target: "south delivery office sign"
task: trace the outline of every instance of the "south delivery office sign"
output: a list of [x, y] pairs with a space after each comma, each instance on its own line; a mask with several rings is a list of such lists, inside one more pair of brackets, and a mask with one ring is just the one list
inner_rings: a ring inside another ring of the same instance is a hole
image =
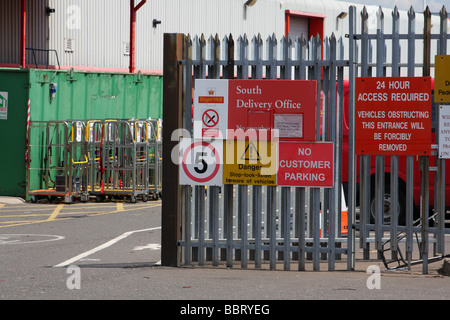
[[[254, 132], [258, 139], [271, 140], [264, 136], [260, 136], [260, 132], [271, 136], [273, 128], [278, 130], [280, 140], [316, 141], [316, 81], [298, 80], [212, 80], [199, 79], [195, 81], [193, 118], [194, 122], [194, 139], [209, 138], [234, 139], [237, 130], [242, 130], [247, 133]], [[228, 137], [230, 130], [232, 136]]]
[[[317, 100], [316, 82], [300, 80], [204, 80], [198, 79], [195, 84], [193, 117], [194, 123], [194, 139], [190, 144], [183, 140], [180, 156], [184, 159], [190, 159], [191, 163], [180, 165], [180, 184], [205, 185], [220, 185], [220, 173], [224, 184], [303, 186], [332, 187], [333, 181], [333, 146], [320, 147], [321, 143], [315, 142], [317, 117], [316, 110]], [[297, 150], [306, 150], [305, 159], [299, 158]], [[299, 167], [286, 167], [287, 163], [306, 164]], [[206, 146], [209, 138], [214, 138], [211, 146]], [[222, 155], [219, 169], [217, 155]], [[309, 144], [303, 147], [301, 143], [307, 140]], [[282, 171], [283, 177], [277, 173], [278, 169]], [[223, 139], [223, 145], [217, 145], [221, 139]], [[287, 140], [297, 144], [285, 144]], [[286, 152], [290, 148], [296, 152]], [[319, 163], [322, 165], [308, 165]]]
[[375, 77], [373, 78], [357, 78], [355, 88], [355, 150], [356, 154], [379, 155], [431, 155], [431, 77]]

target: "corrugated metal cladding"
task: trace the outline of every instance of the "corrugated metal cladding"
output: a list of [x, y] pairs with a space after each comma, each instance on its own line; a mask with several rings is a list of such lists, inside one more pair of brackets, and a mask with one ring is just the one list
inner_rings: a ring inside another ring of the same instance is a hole
[[50, 46], [58, 51], [61, 61], [61, 65], [68, 66], [86, 66], [104, 68], [128, 68], [129, 58], [123, 54], [123, 43], [129, 41], [129, 1], [123, 0], [69, 0], [65, 1], [55, 0], [50, 0], [48, 5], [56, 11], [49, 16], [50, 31], [49, 36]]
[[5, 0], [0, 2], [0, 12], [1, 16], [0, 23], [0, 28], [1, 40], [0, 51], [1, 63], [19, 63], [19, 39], [20, 27], [19, 29], [20, 21], [20, 2], [12, 0]]
[[[136, 68], [148, 73], [152, 70], [161, 72], [163, 60], [163, 34], [177, 32], [194, 35], [204, 34], [208, 37], [217, 33], [221, 39], [226, 35], [232, 34], [235, 38], [245, 33], [249, 38], [260, 33], [264, 40], [274, 33], [279, 40], [285, 31], [285, 12], [289, 11], [296, 14], [300, 12], [325, 15], [324, 24], [324, 35], [330, 35], [333, 31], [338, 38], [348, 33], [348, 19], [337, 19], [340, 12], [348, 12], [349, 5], [355, 5], [359, 14], [363, 5], [331, 0], [260, 0], [250, 7], [244, 7], [245, 0], [149, 0], [137, 13], [136, 38]], [[129, 26], [130, 0], [27, 0], [28, 12], [27, 24], [28, 36], [27, 45], [42, 46], [57, 50], [61, 65], [67, 67], [78, 67], [111, 68], [126, 72], [129, 66]], [[1, 0], [0, 24], [2, 37], [0, 48], [0, 63], [18, 63], [20, 0]], [[368, 6], [369, 16], [369, 28], [376, 30], [376, 18], [377, 6]], [[390, 16], [391, 9], [385, 9], [385, 30], [391, 29]], [[407, 32], [406, 12], [401, 12], [401, 32]], [[420, 27], [424, 19], [417, 8], [416, 23]], [[45, 5], [56, 11], [48, 15], [45, 12]], [[54, 54], [51, 54], [51, 65], [57, 65]], [[153, 19], [162, 22], [153, 28]], [[27, 63], [34, 63], [27, 55]], [[136, 6], [141, 0], [135, 0]], [[36, 39], [32, 44], [30, 39]], [[41, 57], [41, 64], [45, 64]]]
[[[162, 70], [163, 52], [163, 34], [167, 32], [180, 32], [194, 34], [204, 33], [208, 35], [217, 33], [222, 37], [231, 33], [238, 35], [245, 33], [266, 35], [283, 32], [284, 24], [284, 13], [278, 1], [266, 1], [252, 7], [245, 12], [242, 0], [150, 0], [137, 12], [136, 41], [136, 65], [138, 69], [155, 70]], [[126, 0], [91, 1], [83, 0], [70, 0], [66, 1], [50, 0], [49, 5], [56, 10], [49, 18], [50, 30], [50, 46], [58, 51], [62, 65], [73, 66], [87, 66], [103, 68], [115, 68], [126, 69], [129, 65], [129, 56], [124, 52], [129, 40], [129, 23], [130, 1]], [[73, 51], [69, 52], [65, 46], [68, 39], [73, 43]], [[153, 18], [162, 22], [157, 27], [153, 28]], [[135, 0], [136, 5], [140, 2]]]
[[[45, 8], [48, 6], [48, 0], [43, 1], [35, 0], [27, 0], [27, 10], [31, 13], [29, 18], [27, 18], [27, 40], [26, 44], [27, 48], [42, 49], [49, 49], [48, 43], [49, 23]], [[46, 65], [47, 63], [47, 52], [27, 50], [26, 60], [31, 64]], [[49, 55], [54, 55], [54, 53], [49, 53]]]
[[[0, 0], [0, 33], [1, 37], [0, 54], [0, 63], [11, 64], [19, 64], [20, 48], [20, 5], [21, 1], [13, 0]], [[27, 26], [26, 30], [27, 34], [26, 45], [27, 48], [48, 49], [48, 18], [45, 9], [48, 4], [48, 0], [27, 0]], [[31, 50], [27, 50], [26, 61], [30, 63], [46, 64], [47, 53], [36, 52], [35, 59]]]
[[[162, 76], [154, 75], [122, 74], [56, 71], [30, 69], [30, 83], [29, 94], [31, 101], [31, 120], [36, 121], [62, 120], [73, 119], [128, 119], [133, 118], [142, 119], [162, 117]], [[57, 90], [54, 98], [50, 98], [50, 83], [57, 83]]]
[[[260, 33], [264, 39], [274, 33], [278, 38], [284, 34], [285, 9], [323, 13], [326, 8], [323, 0], [309, 1], [293, 1], [261, 0], [251, 7], [244, 8], [245, 0], [150, 0], [137, 12], [136, 47], [136, 68], [147, 70], [162, 70], [163, 54], [163, 34], [178, 32], [200, 35], [204, 32], [206, 36], [218, 34], [220, 38], [232, 34], [236, 37], [245, 33], [250, 36]], [[129, 0], [92, 1], [82, 0], [70, 0], [66, 1], [50, 0], [48, 5], [56, 10], [49, 18], [50, 30], [50, 46], [59, 52], [62, 66], [84, 66], [127, 69], [129, 65], [129, 57], [124, 52], [129, 40]], [[73, 45], [73, 50], [67, 50], [67, 40]], [[153, 19], [161, 21], [159, 25], [153, 27]]]
[[[179, 32], [194, 35], [205, 34], [206, 38], [217, 33], [221, 39], [226, 35], [232, 34], [235, 38], [246, 33], [250, 38], [260, 33], [264, 40], [270, 35], [275, 34], [278, 39], [285, 34], [285, 14], [287, 10], [325, 15], [324, 24], [324, 35], [329, 35], [333, 32], [339, 37], [348, 33], [348, 20], [336, 18], [342, 12], [347, 12], [352, 3], [329, 0], [260, 0], [250, 7], [244, 8], [245, 0], [150, 0], [137, 12], [136, 41], [136, 69], [153, 70], [162, 70], [163, 56], [163, 34]], [[129, 65], [129, 57], [123, 53], [129, 41], [129, 0], [92, 0], [72, 0], [66, 1], [50, 0], [50, 6], [57, 10], [50, 18], [50, 44], [61, 53], [63, 65], [126, 69]], [[370, 21], [369, 27], [376, 30], [376, 18], [377, 6], [368, 6]], [[71, 39], [75, 43], [73, 52], [64, 52], [64, 39]], [[391, 28], [388, 14], [393, 10], [387, 8], [385, 30]], [[161, 21], [154, 29], [153, 25], [154, 19]], [[422, 18], [418, 13], [416, 20], [419, 25]], [[358, 12], [364, 7], [356, 3]], [[405, 21], [401, 27], [403, 32], [407, 25]], [[402, 15], [406, 21], [406, 11]]]

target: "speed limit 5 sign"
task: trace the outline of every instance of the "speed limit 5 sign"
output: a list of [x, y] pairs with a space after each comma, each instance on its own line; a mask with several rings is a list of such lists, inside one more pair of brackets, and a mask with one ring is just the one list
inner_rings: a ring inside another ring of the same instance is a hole
[[199, 185], [218, 186], [222, 185], [222, 180], [223, 170], [222, 166], [223, 152], [223, 141], [221, 140], [208, 141], [189, 139], [181, 139], [179, 145], [180, 155], [179, 172], [181, 185]]

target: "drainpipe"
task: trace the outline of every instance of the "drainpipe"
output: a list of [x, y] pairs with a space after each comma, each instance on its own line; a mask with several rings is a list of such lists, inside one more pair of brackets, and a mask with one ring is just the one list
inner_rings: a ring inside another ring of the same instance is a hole
[[25, 58], [26, 48], [26, 0], [21, 0], [21, 29], [20, 50], [20, 66], [23, 68], [27, 67], [26, 66]]
[[141, 1], [136, 7], [134, 4], [134, 0], [130, 0], [130, 60], [129, 71], [130, 73], [134, 73], [135, 69], [135, 33], [136, 17], [136, 13], [146, 2], [146, 0], [141, 0]]

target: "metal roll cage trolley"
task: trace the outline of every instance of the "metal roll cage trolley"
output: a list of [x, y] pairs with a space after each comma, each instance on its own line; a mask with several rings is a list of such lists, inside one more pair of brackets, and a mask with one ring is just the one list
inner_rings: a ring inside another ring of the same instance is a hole
[[89, 201], [90, 196], [94, 196], [97, 201], [119, 197], [128, 197], [132, 203], [136, 202], [139, 196], [144, 202], [150, 198], [157, 200], [161, 195], [161, 150], [162, 144], [160, 122], [155, 119], [135, 120], [109, 119], [105, 120], [31, 121], [28, 132], [27, 147], [27, 194], [31, 197], [31, 201], [35, 202], [40, 198], [64, 197], [65, 203], [71, 203], [74, 197], [78, 197], [83, 202]]

